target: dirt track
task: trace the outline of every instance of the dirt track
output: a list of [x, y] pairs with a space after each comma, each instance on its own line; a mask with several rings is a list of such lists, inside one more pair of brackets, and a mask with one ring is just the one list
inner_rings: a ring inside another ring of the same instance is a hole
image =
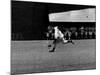
[[58, 44], [55, 52], [54, 53], [50, 53], [48, 52], [47, 41], [12, 41], [11, 44], [11, 72], [14, 73], [18, 74], [25, 73], [29, 73], [44, 72], [61, 71], [78, 70], [91, 69], [95, 69], [95, 57], [96, 59], [95, 52], [95, 47], [96, 49], [95, 43], [96, 45], [95, 40], [75, 40], [74, 39], [75, 45], [70, 44], [72, 43], [66, 44]]

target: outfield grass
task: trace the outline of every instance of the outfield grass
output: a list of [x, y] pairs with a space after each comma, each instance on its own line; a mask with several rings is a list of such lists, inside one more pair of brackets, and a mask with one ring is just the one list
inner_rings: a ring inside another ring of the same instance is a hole
[[30, 73], [45, 72], [62, 71], [79, 70], [95, 69], [96, 67], [96, 62], [95, 64], [96, 57], [95, 55], [96, 51], [95, 40], [74, 40], [75, 44], [75, 45], [70, 44], [72, 43], [67, 44], [63, 44], [59, 43], [57, 46], [56, 51], [54, 53], [50, 53], [48, 52], [47, 41], [11, 41], [11, 73], [20, 74]]

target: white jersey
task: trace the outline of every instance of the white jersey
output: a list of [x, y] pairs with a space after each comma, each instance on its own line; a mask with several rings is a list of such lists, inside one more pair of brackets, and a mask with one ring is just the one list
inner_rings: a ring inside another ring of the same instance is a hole
[[55, 39], [59, 38], [63, 38], [64, 36], [64, 34], [59, 30], [57, 26], [55, 27], [54, 28], [54, 37]]

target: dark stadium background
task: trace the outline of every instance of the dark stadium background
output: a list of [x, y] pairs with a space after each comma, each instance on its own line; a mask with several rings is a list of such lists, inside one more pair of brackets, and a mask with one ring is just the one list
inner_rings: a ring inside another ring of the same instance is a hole
[[[62, 25], [66, 28], [75, 27], [78, 29], [82, 26], [86, 25], [84, 26], [87, 27], [93, 27], [95, 30], [95, 27], [96, 23], [94, 22], [49, 22], [49, 14], [51, 13], [60, 12], [74, 10], [78, 10], [88, 8], [95, 8], [95, 6], [91, 6], [85, 5], [86, 6], [81, 5], [61, 4], [51, 3], [33, 2], [15, 1], [11, 1], [11, 40], [46, 40], [46, 34], [45, 34], [47, 30], [48, 25], [52, 25], [53, 26], [58, 25]], [[94, 37], [90, 38], [86, 38], [89, 39], [95, 39], [95, 34]], [[78, 39], [82, 39], [81, 36], [80, 38], [76, 38]], [[74, 37], [73, 39], [75, 39]]]

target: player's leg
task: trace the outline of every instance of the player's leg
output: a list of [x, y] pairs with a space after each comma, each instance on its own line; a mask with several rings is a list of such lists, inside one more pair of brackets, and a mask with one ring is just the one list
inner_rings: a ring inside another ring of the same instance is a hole
[[48, 33], [47, 41], [48, 39], [47, 44], [48, 42], [48, 48], [52, 47], [51, 46], [51, 37], [52, 39], [51, 33]]
[[50, 49], [49, 48], [49, 52], [54, 52], [56, 47], [56, 42], [58, 38], [58, 34], [56, 33], [54, 33], [54, 39], [51, 45], [49, 45]]
[[63, 37], [61, 38], [63, 42], [63, 43], [67, 43], [69, 41], [67, 40]]
[[68, 38], [69, 36], [68, 41], [69, 43], [76, 44], [72, 41], [71, 36], [71, 34], [69, 34]]
[[67, 43], [69, 41], [65, 39], [64, 35], [60, 30], [59, 32], [59, 38], [64, 42], [62, 43]]
[[50, 50], [49, 48], [49, 52], [54, 52], [56, 47], [57, 39], [54, 39], [53, 43], [52, 44]]
[[72, 40], [71, 38], [69, 41], [69, 42], [73, 44], [75, 44]]

